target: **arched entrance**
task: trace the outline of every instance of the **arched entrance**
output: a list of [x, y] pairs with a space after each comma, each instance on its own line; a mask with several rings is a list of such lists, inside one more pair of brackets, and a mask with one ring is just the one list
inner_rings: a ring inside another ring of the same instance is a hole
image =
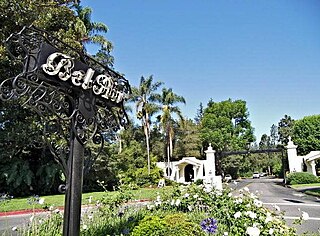
[[185, 173], [185, 182], [193, 182], [194, 180], [194, 174], [193, 165], [189, 164], [185, 166], [184, 175]]

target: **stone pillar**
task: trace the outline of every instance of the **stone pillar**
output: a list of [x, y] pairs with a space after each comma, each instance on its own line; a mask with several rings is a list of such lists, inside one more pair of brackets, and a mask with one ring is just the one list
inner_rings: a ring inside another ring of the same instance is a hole
[[185, 181], [185, 168], [182, 168], [181, 173], [182, 178], [181, 176], [182, 181], [181, 182], [185, 183], [186, 179]]
[[198, 178], [198, 172], [199, 168], [197, 166], [193, 166], [194, 175], [193, 179], [194, 183]]
[[211, 145], [210, 143], [206, 152], [205, 150], [206, 155], [205, 168], [205, 183], [209, 183], [211, 187], [221, 190], [222, 190], [222, 180], [221, 176], [216, 176], [215, 173], [216, 172], [215, 165], [215, 150], [213, 150]]
[[317, 176], [316, 169], [316, 164], [314, 160], [313, 159], [310, 163], [312, 172], [313, 175]]
[[286, 145], [288, 157], [289, 169], [290, 172], [302, 172], [302, 167], [303, 161], [302, 163], [302, 158], [297, 156], [297, 146], [295, 145], [294, 144], [290, 137], [289, 136], [289, 141], [287, 147]]
[[215, 176], [215, 150], [212, 149], [211, 143], [210, 142], [208, 149], [205, 151], [206, 155], [206, 160], [205, 171], [206, 177], [210, 177]]
[[176, 177], [176, 181], [179, 182], [180, 182], [179, 168], [177, 165], [177, 168], [175, 170], [176, 174], [175, 172]]

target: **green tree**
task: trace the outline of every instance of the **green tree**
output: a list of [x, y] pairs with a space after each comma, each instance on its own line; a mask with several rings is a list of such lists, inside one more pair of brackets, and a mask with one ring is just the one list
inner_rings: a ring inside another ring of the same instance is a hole
[[278, 132], [278, 128], [274, 123], [271, 127], [270, 132], [270, 143], [274, 148], [278, 142], [279, 138]]
[[249, 114], [248, 110], [246, 106], [246, 102], [242, 100], [238, 100], [232, 101], [231, 99], [225, 100], [227, 101], [217, 102], [209, 101], [207, 108], [204, 111], [203, 117], [201, 123], [201, 138], [204, 144], [207, 145], [211, 143], [213, 148], [218, 151], [223, 151], [245, 149], [247, 148], [247, 145], [255, 140], [253, 133], [253, 129], [250, 122], [249, 118]]
[[295, 120], [292, 131], [293, 140], [296, 145], [298, 145], [297, 152], [298, 150], [299, 155], [305, 155], [309, 153], [311, 151], [320, 150], [320, 115], [314, 115], [310, 116], [307, 116], [299, 120]]
[[201, 146], [201, 142], [199, 134], [199, 126], [190, 119], [185, 119], [183, 120], [179, 120], [178, 125], [178, 127], [176, 133], [176, 139], [175, 152], [176, 156], [180, 157], [184, 157], [189, 156], [199, 157], [201, 153], [200, 154]]
[[263, 134], [261, 137], [261, 139], [259, 143], [259, 149], [266, 149], [270, 148], [271, 144], [271, 142], [270, 138], [267, 134]]
[[292, 136], [292, 130], [294, 123], [294, 121], [290, 116], [286, 115], [279, 121], [278, 126], [278, 130], [279, 140], [280, 144], [285, 145], [289, 144], [288, 143], [288, 140], [289, 136]]
[[85, 45], [88, 44], [95, 44], [100, 47], [98, 51], [94, 57], [100, 62], [105, 65], [112, 66], [114, 62], [114, 58], [110, 54], [113, 49], [113, 44], [102, 35], [108, 32], [108, 27], [104, 23], [100, 22], [95, 22], [91, 20], [92, 9], [88, 7], [84, 7], [79, 4], [75, 4], [74, 6], [76, 14], [78, 18], [77, 23], [77, 28], [80, 29], [77, 40], [81, 42]]
[[[200, 135], [203, 145], [207, 147], [210, 142], [213, 148], [217, 151], [217, 160], [216, 158], [217, 171], [221, 173], [229, 158], [221, 158], [220, 153], [224, 151], [247, 149], [248, 144], [249, 144], [255, 140], [251, 123], [248, 118], [249, 114], [245, 101], [241, 100], [234, 100], [229, 99], [218, 103], [210, 100], [207, 107], [204, 111], [203, 117], [201, 121], [201, 128]], [[242, 163], [239, 158], [233, 158], [236, 163]]]
[[196, 124], [200, 124], [201, 121], [203, 117], [203, 111], [204, 113], [203, 105], [204, 104], [200, 103], [199, 108], [198, 108], [196, 116], [194, 120], [195, 120]]
[[[3, 142], [0, 146], [0, 192], [10, 191], [16, 194], [27, 194], [31, 191], [40, 191], [36, 194], [48, 193], [47, 189], [56, 189], [55, 185], [52, 181], [61, 180], [61, 171], [53, 161], [53, 157], [47, 150], [41, 138], [42, 137], [43, 123], [33, 111], [24, 109], [19, 103], [19, 101], [9, 102], [0, 101], [0, 127], [0, 138]], [[0, 17], [1, 26], [0, 37], [0, 73], [1, 81], [16, 75], [21, 72], [17, 66], [15, 66], [8, 56], [4, 46], [4, 42], [9, 35], [20, 30], [25, 26], [33, 25], [49, 32], [54, 36], [80, 51], [84, 50], [83, 45], [83, 37], [86, 33], [95, 31], [93, 24], [91, 28], [82, 27], [87, 23], [82, 21], [75, 12], [75, 6], [79, 6], [79, 1], [65, 0], [54, 1], [40, 0], [36, 1], [22, 0], [0, 0], [0, 6], [1, 10]]]
[[182, 121], [183, 119], [182, 114], [180, 108], [175, 104], [181, 103], [185, 104], [186, 102], [183, 96], [182, 96], [175, 94], [171, 88], [167, 89], [168, 88], [163, 88], [162, 90], [162, 94], [158, 96], [155, 96], [155, 101], [161, 102], [162, 106], [162, 111], [160, 116], [158, 117], [161, 125], [162, 132], [165, 134], [166, 150], [166, 152], [167, 160], [169, 163], [173, 153], [173, 141], [174, 131], [173, 127], [174, 121], [173, 114], [176, 114]]
[[159, 110], [159, 106], [153, 102], [156, 96], [160, 96], [154, 92], [164, 83], [160, 82], [153, 82], [153, 76], [149, 76], [147, 79], [142, 76], [140, 80], [139, 88], [133, 87], [132, 92], [132, 100], [136, 102], [136, 106], [137, 118], [141, 120], [141, 123], [144, 131], [146, 143], [147, 150], [148, 172], [150, 175], [150, 134], [151, 116]]

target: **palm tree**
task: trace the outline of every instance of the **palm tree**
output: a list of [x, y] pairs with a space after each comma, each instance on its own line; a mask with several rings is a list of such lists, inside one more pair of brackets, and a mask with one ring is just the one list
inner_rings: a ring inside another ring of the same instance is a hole
[[178, 115], [181, 120], [183, 120], [182, 114], [180, 109], [177, 105], [176, 107], [175, 104], [180, 103], [186, 103], [184, 97], [178, 95], [173, 92], [171, 88], [168, 89], [164, 88], [162, 90], [162, 94], [154, 99], [162, 104], [162, 113], [159, 118], [162, 128], [163, 132], [165, 135], [168, 167], [169, 167], [170, 157], [172, 157], [173, 149], [173, 139], [174, 131], [173, 126], [174, 120], [172, 116], [174, 114]]
[[101, 46], [97, 53], [96, 58], [100, 61], [105, 64], [106, 62], [111, 67], [113, 63], [113, 58], [110, 54], [113, 48], [112, 43], [105, 38], [102, 34], [108, 32], [108, 27], [104, 23], [91, 21], [92, 8], [87, 7], [83, 7], [79, 4], [74, 4], [76, 14], [79, 19], [77, 23], [77, 28], [79, 32], [78, 40], [84, 44], [92, 43]]
[[136, 106], [137, 118], [141, 120], [142, 125], [144, 132], [146, 140], [147, 155], [148, 163], [148, 174], [150, 174], [150, 149], [149, 145], [150, 141], [150, 132], [151, 116], [159, 110], [159, 106], [158, 106], [153, 102], [155, 97], [159, 96], [159, 94], [153, 93], [164, 83], [158, 82], [153, 83], [153, 77], [152, 75], [147, 78], [141, 77], [139, 86], [138, 88], [134, 87], [132, 90], [133, 98], [132, 100], [136, 102]]

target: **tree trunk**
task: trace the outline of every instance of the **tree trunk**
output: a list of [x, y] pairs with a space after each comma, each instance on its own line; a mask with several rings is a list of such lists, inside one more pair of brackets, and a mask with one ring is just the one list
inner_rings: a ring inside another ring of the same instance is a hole
[[149, 136], [148, 127], [146, 126], [144, 126], [144, 131], [146, 139], [147, 156], [148, 168], [148, 173], [150, 176], [150, 153], [149, 140]]

